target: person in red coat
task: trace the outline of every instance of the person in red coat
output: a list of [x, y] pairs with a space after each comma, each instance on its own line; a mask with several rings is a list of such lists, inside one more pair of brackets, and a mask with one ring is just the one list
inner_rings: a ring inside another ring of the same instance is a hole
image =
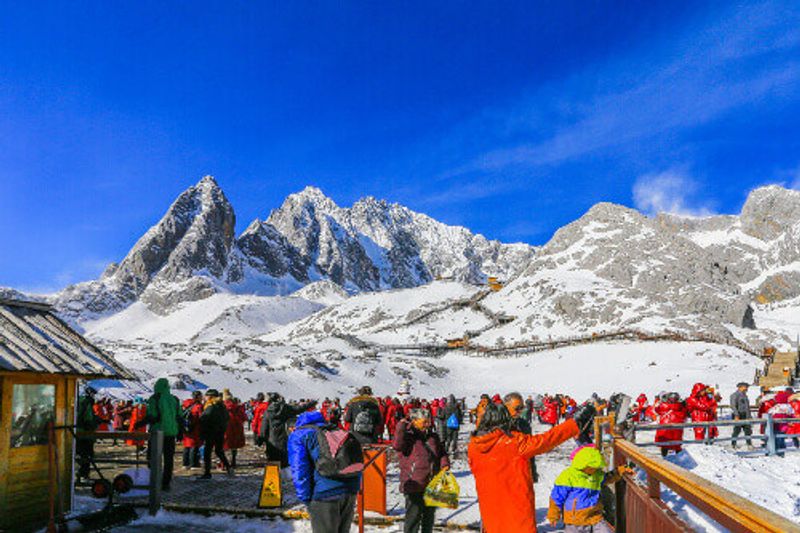
[[[787, 393], [791, 395], [789, 399], [789, 403], [792, 410], [792, 418], [800, 418], [800, 393], [793, 394], [793, 389], [787, 389]], [[786, 432], [787, 434], [792, 435], [792, 441], [795, 447], [796, 448], [800, 448], [800, 423], [796, 422], [792, 423], [789, 423]]]
[[543, 423], [551, 426], [555, 426], [558, 422], [559, 416], [559, 404], [555, 399], [551, 398], [545, 398], [544, 403], [544, 409], [541, 418]]
[[[766, 388], [762, 388], [761, 394], [757, 401], [758, 411], [757, 413], [759, 418], [765, 418], [766, 415], [775, 404], [775, 398], [765, 399], [767, 392]], [[761, 424], [760, 431], [761, 435], [765, 434], [766, 424]]]
[[254, 438], [254, 442], [258, 447], [264, 444], [261, 440], [261, 426], [264, 416], [264, 414], [269, 405], [269, 403], [265, 401], [265, 394], [259, 391], [253, 403], [253, 417], [251, 427]]
[[96, 402], [93, 407], [93, 411], [99, 422], [97, 429], [97, 431], [109, 431], [113, 413], [113, 408], [111, 407], [110, 400], [103, 398]]
[[[390, 439], [393, 440], [396, 433], [396, 428], [398, 420], [402, 419], [402, 412], [403, 414], [402, 406], [398, 400], [389, 400], [386, 412], [386, 424]], [[399, 414], [400, 418], [397, 418]]]
[[192, 398], [185, 400], [182, 404], [182, 411], [185, 424], [185, 428], [183, 440], [184, 451], [183, 452], [183, 466], [185, 469], [196, 468], [200, 467], [200, 448], [203, 444], [200, 435], [200, 417], [203, 411], [203, 399], [201, 391], [194, 391]]
[[231, 450], [231, 467], [236, 469], [236, 464], [238, 449], [245, 447], [245, 440], [244, 425], [247, 420], [245, 409], [238, 399], [231, 396], [229, 391], [226, 388], [224, 394], [228, 397], [224, 401], [225, 408], [228, 412], [228, 422], [224, 439], [224, 450]]
[[[659, 402], [656, 408], [659, 424], [681, 424], [685, 422], [686, 418], [686, 408], [677, 393], [671, 393], [663, 400]], [[684, 428], [676, 428], [674, 429], [660, 429], [656, 431], [655, 442], [664, 442], [679, 441], [683, 440]], [[682, 450], [682, 446], [678, 443], [673, 445], [665, 445], [660, 447], [661, 455], [665, 457], [668, 453], [671, 450], [677, 453]]]
[[637, 398], [635, 403], [633, 407], [633, 422], [640, 422], [644, 421], [647, 416], [648, 407], [648, 400], [646, 395], [642, 392]]
[[[129, 421], [128, 432], [135, 432], [140, 431], [136, 428], [140, 421], [145, 420], [147, 412], [146, 404], [143, 398], [137, 397], [134, 401], [134, 403]], [[142, 440], [126, 439], [126, 445], [135, 446], [140, 450], [144, 448], [146, 441]]]
[[[707, 386], [702, 383], [696, 383], [693, 388], [690, 396], [686, 401], [686, 408], [693, 422], [707, 422], [717, 420], [717, 401], [714, 395], [712, 388]], [[705, 440], [706, 436], [706, 427], [696, 427], [694, 430], [696, 440]], [[715, 426], [708, 426], [708, 438], [714, 438], [718, 436], [718, 428]]]

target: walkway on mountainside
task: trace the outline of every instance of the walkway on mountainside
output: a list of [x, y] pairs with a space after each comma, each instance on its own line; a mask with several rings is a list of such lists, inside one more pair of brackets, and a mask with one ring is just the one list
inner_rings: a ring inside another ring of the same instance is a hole
[[[800, 378], [798, 374], [798, 362], [800, 358], [797, 351], [791, 351], [789, 352], [779, 352], [775, 353], [766, 369], [765, 374], [760, 376], [758, 384], [762, 387], [773, 388], [777, 388], [791, 386], [797, 386]], [[784, 370], [788, 369], [788, 375]]]
[[668, 341], [679, 342], [703, 342], [731, 346], [761, 358], [762, 353], [745, 343], [733, 337], [722, 337], [700, 333], [692, 334], [670, 331], [655, 334], [638, 330], [631, 329], [613, 332], [595, 333], [552, 340], [522, 342], [502, 347], [491, 347], [469, 344], [465, 347], [453, 347], [446, 344], [404, 344], [386, 345], [365, 341], [352, 335], [335, 334], [335, 336], [346, 341], [356, 349], [367, 350], [375, 353], [384, 352], [402, 352], [406, 355], [429, 357], [439, 357], [450, 351], [459, 351], [469, 356], [516, 357], [542, 351], [593, 343], [620, 340], [628, 340], [646, 342]]
[[474, 336], [488, 329], [513, 321], [515, 317], [511, 317], [502, 313], [495, 313], [482, 304], [481, 301], [493, 292], [491, 289], [484, 289], [467, 298], [454, 300], [427, 310], [415, 316], [413, 316], [401, 324], [395, 324], [387, 325], [375, 331], [376, 333], [389, 330], [411, 326], [427, 319], [434, 315], [442, 313], [451, 310], [460, 310], [465, 308], [469, 308], [484, 315], [492, 324], [475, 332], [471, 332], [466, 335], [470, 336]]

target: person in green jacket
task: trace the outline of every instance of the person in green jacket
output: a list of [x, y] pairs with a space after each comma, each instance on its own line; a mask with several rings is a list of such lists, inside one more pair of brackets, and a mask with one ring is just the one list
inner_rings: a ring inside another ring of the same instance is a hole
[[[179, 399], [171, 394], [167, 378], [159, 378], [154, 384], [154, 393], [147, 401], [146, 417], [140, 424], [149, 424], [150, 433], [161, 430], [164, 436], [163, 443], [163, 467], [162, 490], [168, 491], [172, 482], [176, 439], [182, 438], [183, 422]], [[148, 447], [148, 458], [150, 452]]]

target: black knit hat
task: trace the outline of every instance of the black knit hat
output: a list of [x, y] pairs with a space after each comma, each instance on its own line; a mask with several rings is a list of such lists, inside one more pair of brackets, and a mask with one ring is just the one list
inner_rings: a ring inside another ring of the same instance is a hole
[[749, 389], [750, 384], [745, 382], [741, 382], [737, 383], [737, 388], [740, 387], [748, 387]]
[[210, 397], [219, 397], [220, 395], [220, 393], [215, 389], [209, 389], [205, 392], [205, 396]]

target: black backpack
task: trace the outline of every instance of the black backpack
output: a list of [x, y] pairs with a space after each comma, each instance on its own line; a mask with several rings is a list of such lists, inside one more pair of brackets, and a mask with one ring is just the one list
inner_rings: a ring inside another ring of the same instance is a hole
[[368, 409], [363, 409], [356, 414], [352, 427], [352, 430], [363, 435], [373, 435], [375, 432], [375, 426], [376, 426], [372, 412]]
[[349, 432], [332, 425], [326, 426], [317, 426], [311, 425], [306, 427], [313, 429], [316, 433], [319, 449], [319, 456], [314, 467], [320, 475], [327, 478], [342, 479], [357, 477], [363, 472], [364, 468], [362, 447], [356, 438]]

